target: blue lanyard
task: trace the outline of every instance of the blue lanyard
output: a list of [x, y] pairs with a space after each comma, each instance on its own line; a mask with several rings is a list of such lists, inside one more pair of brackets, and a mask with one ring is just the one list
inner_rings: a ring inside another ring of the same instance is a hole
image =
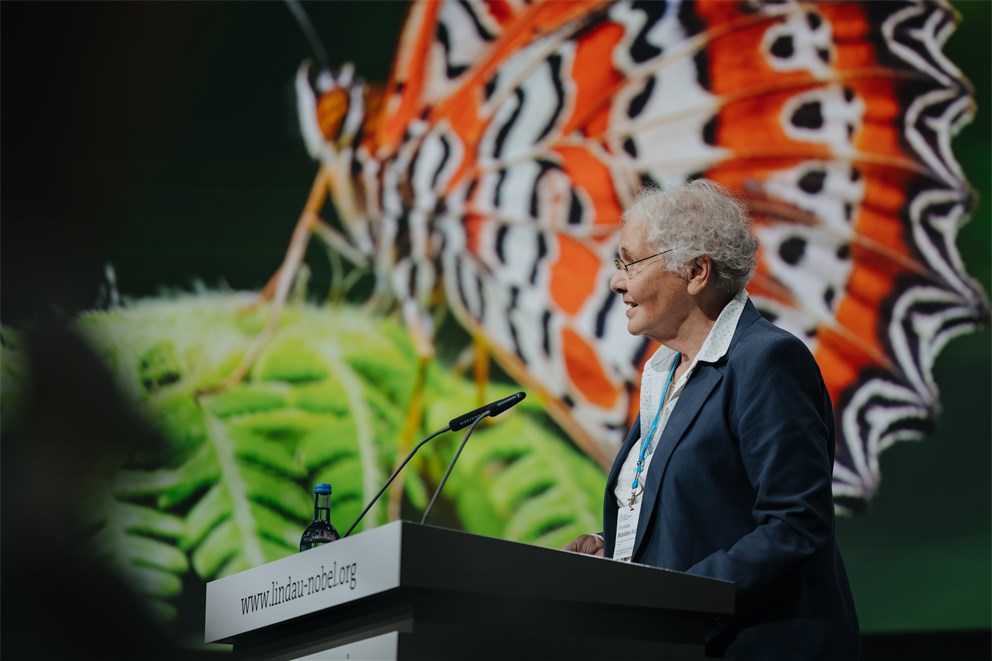
[[632, 490], [636, 490], [639, 485], [639, 479], [643, 470], [644, 463], [647, 449], [659, 423], [661, 414], [666, 402], [670, 385], [675, 371], [680, 361], [681, 355], [679, 352], [674, 360], [666, 381], [659, 406], [648, 434], [643, 438], [640, 450], [634, 479], [632, 485]]

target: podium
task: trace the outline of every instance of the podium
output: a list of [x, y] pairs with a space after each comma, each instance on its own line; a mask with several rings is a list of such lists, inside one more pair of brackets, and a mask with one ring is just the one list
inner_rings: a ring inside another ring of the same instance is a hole
[[734, 605], [733, 583], [666, 570], [495, 539], [441, 528], [398, 521], [329, 544], [208, 583], [206, 594], [205, 641], [233, 643], [235, 659], [553, 659], [610, 658], [703, 659], [706, 627], [714, 616], [732, 614]]

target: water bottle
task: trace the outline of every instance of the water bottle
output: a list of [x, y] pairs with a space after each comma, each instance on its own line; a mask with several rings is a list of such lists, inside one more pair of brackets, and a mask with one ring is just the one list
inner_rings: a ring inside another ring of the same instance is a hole
[[308, 550], [339, 539], [340, 535], [331, 522], [330, 513], [330, 500], [332, 489], [331, 484], [321, 483], [314, 486], [314, 512], [313, 521], [305, 530], [300, 541], [300, 552]]

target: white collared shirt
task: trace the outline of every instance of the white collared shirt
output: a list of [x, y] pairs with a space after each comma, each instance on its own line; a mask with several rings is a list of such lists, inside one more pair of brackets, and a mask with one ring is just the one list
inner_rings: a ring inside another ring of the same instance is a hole
[[[748, 297], [746, 290], [741, 290], [722, 310], [693, 361], [678, 380], [670, 386], [672, 392], [660, 416], [659, 422], [647, 450], [640, 483], [643, 488], [654, 451], [681, 394], [699, 362], [716, 362], [727, 353]], [[626, 507], [631, 494], [631, 487], [636, 471], [636, 466], [644, 436], [648, 433], [659, 406], [665, 382], [678, 352], [662, 344], [645, 364], [642, 374], [640, 397], [640, 420], [641, 438], [632, 445], [619, 473], [614, 492], [618, 505]]]

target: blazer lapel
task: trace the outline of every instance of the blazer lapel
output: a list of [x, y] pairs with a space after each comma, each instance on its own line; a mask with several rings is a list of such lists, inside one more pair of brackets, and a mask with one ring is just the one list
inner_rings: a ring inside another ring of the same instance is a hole
[[645, 485], [644, 496], [639, 516], [633, 556], [636, 557], [644, 538], [645, 531], [658, 501], [660, 485], [671, 455], [710, 394], [722, 379], [722, 370], [708, 363], [698, 363], [695, 374], [690, 378], [678, 400], [662, 434], [649, 467]]

